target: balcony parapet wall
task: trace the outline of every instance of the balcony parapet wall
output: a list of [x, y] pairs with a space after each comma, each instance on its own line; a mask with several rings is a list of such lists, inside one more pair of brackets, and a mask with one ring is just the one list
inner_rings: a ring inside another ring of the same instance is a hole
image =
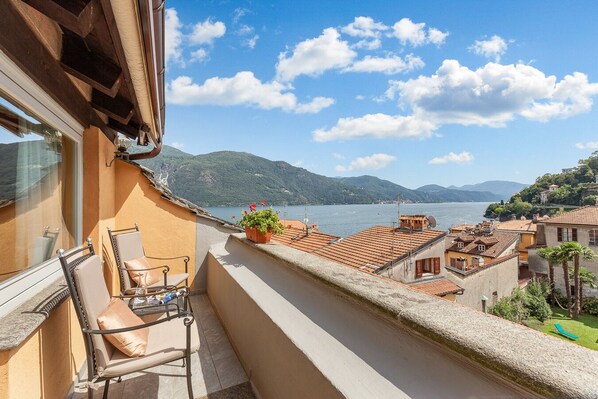
[[[315, 315], [301, 309], [300, 301], [285, 297], [285, 278], [298, 281], [288, 281], [288, 285], [308, 283], [303, 290], [295, 289], [294, 299], [312, 290], [328, 291], [333, 296], [321, 305], [324, 313], [328, 303], [342, 298], [346, 306], [353, 306], [355, 312], [364, 312], [365, 316], [357, 317], [355, 327], [347, 324], [346, 328], [361, 328], [358, 323], [376, 323], [375, 319], [385, 319], [394, 325], [393, 342], [415, 340], [413, 346], [422, 341], [422, 357], [430, 356], [429, 351], [448, 354], [451, 361], [441, 360], [442, 355], [433, 355], [450, 368], [466, 367], [484, 375], [472, 377], [471, 386], [485, 379], [489, 389], [496, 389], [495, 384], [505, 387], [517, 396], [531, 396], [535, 394], [567, 398], [595, 398], [598, 392], [598, 368], [591, 366], [598, 364], [598, 353], [558, 339], [520, 325], [416, 291], [406, 286], [373, 276], [322, 258], [281, 245], [256, 245], [247, 241], [240, 235], [232, 235], [226, 244], [215, 245], [211, 250], [211, 266], [225, 271], [236, 283], [267, 315], [270, 321], [277, 322], [276, 317], [267, 311], [268, 301], [260, 305], [259, 291], [250, 285], [258, 283], [265, 289], [271, 289], [274, 296], [293, 305], [288, 311], [298, 311], [298, 316], [308, 315], [307, 321]], [[336, 369], [326, 370], [326, 357], [319, 365], [317, 359], [321, 354], [303, 348], [305, 355], [344, 397], [356, 387], [335, 375]], [[377, 371], [371, 378], [378, 378], [380, 374], [397, 388], [406, 392], [413, 387], [397, 386], [397, 380], [384, 373], [385, 367], [379, 361], [389, 355], [382, 350], [372, 347], [369, 354], [359, 354], [362, 360]], [[325, 322], [318, 325], [325, 335], [331, 335], [338, 340], [338, 336], [348, 330], [330, 328]], [[244, 367], [251, 367], [241, 347], [236, 347]], [[211, 292], [208, 282], [208, 292], [218, 312], [219, 294]], [[361, 338], [353, 331], [356, 340], [370, 341], [378, 332]], [[301, 348], [301, 339], [292, 336], [292, 328], [288, 339]], [[238, 329], [232, 321], [223, 320], [226, 329]], [[422, 367], [421, 374], [430, 374], [416, 360], [410, 368]], [[268, 267], [279, 274], [277, 278], [269, 277]], [[332, 320], [343, 312], [327, 313]], [[221, 277], [211, 276], [213, 268], [208, 270], [208, 279]], [[234, 345], [236, 339], [229, 331]], [[338, 361], [332, 353], [332, 362]], [[463, 378], [463, 373], [455, 378]]]

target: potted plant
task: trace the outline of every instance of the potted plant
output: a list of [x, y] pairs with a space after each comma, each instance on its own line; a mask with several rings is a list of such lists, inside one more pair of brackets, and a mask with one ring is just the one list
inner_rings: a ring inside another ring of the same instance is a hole
[[247, 238], [251, 241], [258, 243], [269, 243], [272, 234], [282, 234], [284, 227], [279, 220], [278, 213], [273, 211], [272, 207], [266, 208], [266, 201], [262, 201], [260, 205], [266, 209], [257, 210], [257, 205], [253, 203], [249, 205], [249, 211], [243, 210], [242, 218], [237, 223], [237, 225], [244, 227]]

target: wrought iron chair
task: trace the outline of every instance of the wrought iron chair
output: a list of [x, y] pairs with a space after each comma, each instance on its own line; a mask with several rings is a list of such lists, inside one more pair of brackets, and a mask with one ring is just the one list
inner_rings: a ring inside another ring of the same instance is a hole
[[[87, 386], [88, 398], [93, 399], [93, 384], [104, 381], [104, 399], [108, 397], [109, 384], [111, 379], [159, 365], [182, 359], [186, 365], [187, 386], [189, 398], [193, 398], [190, 354], [199, 350], [199, 335], [197, 329], [192, 327], [195, 321], [192, 311], [179, 309], [154, 321], [131, 327], [107, 330], [100, 330], [96, 319], [109, 304], [112, 298], [128, 299], [139, 297], [139, 295], [123, 295], [111, 297], [104, 282], [101, 259], [95, 254], [90, 238], [87, 244], [67, 251], [58, 250], [59, 258], [83, 334], [87, 358], [88, 379]], [[150, 332], [145, 355], [138, 357], [128, 357], [114, 347], [104, 339], [104, 335], [136, 330], [149, 327]], [[187, 287], [185, 295], [190, 294]]]
[[175, 274], [169, 274], [171, 268], [167, 265], [150, 268], [145, 270], [162, 269], [164, 276], [164, 281], [153, 284], [147, 287], [150, 291], [153, 289], [162, 289], [171, 286], [177, 286], [184, 281], [186, 286], [188, 286], [188, 265], [190, 258], [189, 256], [165, 257], [154, 257], [145, 255], [145, 253], [142, 242], [142, 237], [137, 224], [130, 228], [115, 230], [107, 228], [113, 250], [118, 270], [120, 281], [120, 288], [121, 294], [130, 293], [132, 288], [136, 286], [135, 282], [130, 276], [125, 266], [125, 262], [130, 260], [139, 258], [144, 256], [149, 259], [160, 260], [171, 260], [182, 259], [184, 262], [185, 273]]

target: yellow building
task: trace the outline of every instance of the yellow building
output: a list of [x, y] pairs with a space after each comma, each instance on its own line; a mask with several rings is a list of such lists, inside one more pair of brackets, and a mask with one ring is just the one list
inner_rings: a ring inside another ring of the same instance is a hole
[[519, 234], [520, 239], [519, 240], [518, 250], [519, 254], [520, 262], [524, 264], [528, 264], [528, 247], [532, 246], [536, 244], [536, 239], [537, 223], [531, 220], [509, 220], [511, 221], [500, 222], [496, 228], [497, 230]]

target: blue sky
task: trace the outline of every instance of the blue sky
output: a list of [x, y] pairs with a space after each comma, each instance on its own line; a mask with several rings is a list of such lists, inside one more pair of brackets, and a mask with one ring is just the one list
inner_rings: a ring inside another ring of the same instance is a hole
[[373, 175], [413, 189], [425, 184], [460, 185], [492, 180], [511, 180], [530, 184], [538, 176], [572, 166], [598, 148], [598, 110], [593, 102], [598, 96], [598, 30], [594, 16], [598, 15], [598, 1], [567, 3], [556, 1], [447, 2], [381, 1], [225, 1], [167, 0], [166, 44], [167, 62], [167, 113], [165, 142], [193, 154], [225, 150], [244, 151], [273, 160], [283, 160], [324, 176]]

